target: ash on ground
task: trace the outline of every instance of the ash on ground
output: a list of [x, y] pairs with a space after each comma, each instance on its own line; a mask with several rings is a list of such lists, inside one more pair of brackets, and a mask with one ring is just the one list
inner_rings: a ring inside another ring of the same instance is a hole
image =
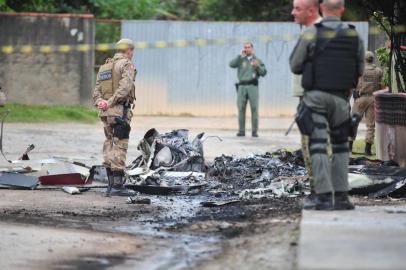
[[300, 151], [290, 152], [283, 150], [279, 150], [273, 153], [266, 153], [262, 155], [254, 155], [244, 158], [239, 158], [231, 156], [223, 156], [215, 158], [214, 163], [209, 166], [207, 174], [208, 192], [218, 197], [231, 199], [232, 198], [247, 199], [269, 197], [280, 197], [285, 196], [290, 197], [294, 197], [305, 194], [309, 191], [307, 172], [304, 166], [303, 159]]

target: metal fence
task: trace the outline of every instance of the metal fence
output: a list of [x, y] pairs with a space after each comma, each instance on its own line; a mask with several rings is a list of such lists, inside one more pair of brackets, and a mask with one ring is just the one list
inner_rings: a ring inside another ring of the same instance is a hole
[[[295, 45], [301, 30], [297, 24], [287, 23], [191, 22], [149, 21], [122, 21], [122, 36], [138, 41], [155, 42], [159, 41], [194, 40], [241, 39], [241, 42], [228, 42], [218, 45], [207, 44], [203, 42], [198, 46], [174, 47], [137, 50], [135, 57], [135, 64], [138, 70], [136, 85], [137, 100], [136, 109], [136, 114], [177, 115], [216, 116], [227, 116], [236, 114], [236, 95], [234, 84], [237, 80], [236, 70], [229, 67], [229, 62], [241, 51], [243, 39], [248, 38], [253, 42], [255, 53], [266, 65], [268, 72], [267, 76], [260, 79], [260, 113], [262, 117], [289, 115], [293, 115], [298, 102], [296, 98], [292, 97], [293, 77], [289, 67], [289, 56]], [[367, 47], [368, 37], [368, 22], [357, 22], [356, 26]]]

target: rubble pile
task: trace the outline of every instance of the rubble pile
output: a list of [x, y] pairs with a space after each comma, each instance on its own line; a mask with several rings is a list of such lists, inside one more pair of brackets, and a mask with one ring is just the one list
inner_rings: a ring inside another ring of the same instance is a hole
[[204, 171], [204, 159], [202, 138], [205, 133], [201, 133], [196, 136], [193, 141], [189, 141], [188, 136], [188, 130], [184, 129], [175, 130], [169, 133], [161, 134], [153, 128], [146, 132], [143, 139], [138, 144], [137, 149], [141, 151], [141, 155], [134, 160], [128, 173], [130, 175], [136, 175], [130, 169], [143, 168], [148, 171], [149, 169], [158, 171], [162, 170], [181, 171]]
[[242, 199], [258, 198], [265, 197], [298, 196], [305, 193], [309, 189], [306, 174], [306, 170], [303, 165], [303, 161], [300, 151], [293, 152], [289, 152], [285, 150], [280, 150], [273, 153], [267, 153], [263, 155], [255, 155], [244, 158], [240, 158], [222, 155], [223, 156], [215, 158], [214, 163], [209, 167], [208, 172], [207, 180], [209, 184], [211, 193], [222, 194], [229, 196], [237, 195]]

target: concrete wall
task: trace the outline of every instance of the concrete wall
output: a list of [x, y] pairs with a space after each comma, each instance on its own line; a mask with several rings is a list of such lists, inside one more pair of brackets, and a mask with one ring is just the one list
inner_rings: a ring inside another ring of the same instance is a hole
[[44, 104], [49, 105], [64, 104], [68, 105], [81, 104], [90, 104], [92, 89], [94, 54], [92, 50], [86, 52], [52, 53], [46, 54], [35, 52], [40, 45], [69, 45], [94, 44], [95, 29], [93, 15], [47, 14], [18, 13], [16, 14], [0, 13], [0, 46], [15, 46], [18, 51], [24, 45], [34, 45], [34, 52], [29, 54], [16, 53], [8, 54], [0, 53], [0, 83], [7, 96], [8, 102], [27, 104]]

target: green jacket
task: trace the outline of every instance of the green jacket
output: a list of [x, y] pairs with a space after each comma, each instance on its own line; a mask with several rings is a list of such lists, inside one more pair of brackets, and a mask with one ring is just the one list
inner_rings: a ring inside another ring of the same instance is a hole
[[[254, 55], [253, 56], [251, 60], [249, 60], [247, 56], [242, 57], [239, 55], [231, 61], [229, 65], [232, 68], [236, 68], [238, 69], [237, 73], [238, 79], [241, 82], [245, 81], [249, 81], [253, 79], [257, 79], [261, 76], [263, 77], [266, 75], [267, 71], [265, 66], [263, 62]], [[253, 66], [252, 63], [254, 59], [258, 62], [258, 66]]]

